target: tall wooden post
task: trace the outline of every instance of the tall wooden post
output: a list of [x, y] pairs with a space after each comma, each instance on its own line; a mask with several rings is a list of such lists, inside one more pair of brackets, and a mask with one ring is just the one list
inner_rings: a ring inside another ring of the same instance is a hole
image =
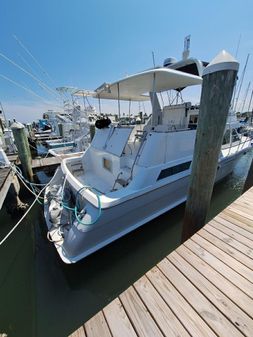
[[90, 124], [90, 128], [89, 126], [90, 132], [90, 143], [93, 139], [95, 134], [95, 124]]
[[18, 122], [14, 122], [11, 126], [11, 128], [13, 132], [15, 143], [17, 147], [18, 151], [18, 154], [21, 162], [22, 168], [23, 173], [26, 178], [31, 181], [33, 180], [32, 163], [31, 153], [30, 150], [28, 141], [27, 136], [25, 132], [25, 128], [24, 125]]
[[242, 192], [244, 193], [245, 192], [250, 188], [253, 186], [253, 158], [251, 164], [251, 165], [248, 172], [244, 185], [243, 190]]
[[231, 55], [223, 50], [205, 69], [203, 73], [203, 80], [199, 116], [192, 166], [185, 212], [183, 226], [182, 243], [204, 226], [208, 209], [210, 204], [213, 187], [217, 170], [217, 166], [227, 118], [239, 64]]

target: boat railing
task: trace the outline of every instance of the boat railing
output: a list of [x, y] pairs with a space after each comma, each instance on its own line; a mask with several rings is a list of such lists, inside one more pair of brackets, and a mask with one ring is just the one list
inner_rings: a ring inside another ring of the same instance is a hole
[[[238, 143], [233, 145], [233, 143], [231, 143], [230, 147], [229, 145], [229, 150], [227, 154], [224, 156], [222, 157], [229, 157], [231, 153], [231, 150], [236, 147], [237, 147], [236, 151], [234, 152], [239, 152], [241, 148], [241, 150], [243, 150], [245, 145], [246, 144], [250, 142], [250, 137], [246, 136], [245, 136], [242, 134]], [[242, 138], [245, 137], [244, 141], [242, 141]], [[221, 150], [226, 150], [226, 148], [224, 148]]]

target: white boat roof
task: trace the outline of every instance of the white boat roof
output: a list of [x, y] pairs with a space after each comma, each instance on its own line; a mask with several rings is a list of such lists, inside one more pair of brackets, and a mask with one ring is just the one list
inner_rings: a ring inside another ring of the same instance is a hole
[[[173, 89], [183, 88], [188, 86], [197, 85], [202, 83], [202, 78], [198, 76], [167, 68], [156, 68], [141, 72], [137, 74], [129, 76], [111, 84], [105, 83], [95, 90], [93, 97], [97, 98], [117, 100], [117, 99], [131, 101], [144, 101], [150, 99], [149, 92], [155, 91], [156, 92], [161, 92]], [[82, 95], [81, 90], [75, 95]]]

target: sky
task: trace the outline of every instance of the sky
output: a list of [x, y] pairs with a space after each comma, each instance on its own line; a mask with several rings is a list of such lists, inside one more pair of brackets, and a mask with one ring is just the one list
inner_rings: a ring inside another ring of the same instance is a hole
[[[208, 0], [175, 1], [165, 0], [71, 0], [0, 0], [0, 100], [8, 120], [14, 118], [22, 122], [32, 121], [40, 117], [49, 109], [62, 109], [63, 101], [55, 92], [55, 87], [68, 86], [93, 90], [105, 82], [111, 82], [153, 66], [152, 53], [154, 53], [156, 65], [162, 65], [165, 58], [172, 56], [180, 60], [185, 36], [191, 35], [190, 55], [202, 60], [211, 61], [223, 48], [236, 57], [240, 63], [239, 75], [241, 74], [248, 54], [253, 54], [253, 27], [252, 22], [253, 0]], [[253, 55], [250, 55], [242, 87], [240, 101], [244, 100], [250, 80], [251, 81], [245, 106], [247, 106], [253, 86]], [[199, 101], [199, 90], [195, 89], [186, 94], [185, 100], [191, 100], [195, 103]], [[102, 103], [105, 112], [114, 111], [116, 106], [107, 101]], [[137, 111], [139, 107], [133, 105], [133, 110]], [[32, 73], [33, 79], [27, 72]]]

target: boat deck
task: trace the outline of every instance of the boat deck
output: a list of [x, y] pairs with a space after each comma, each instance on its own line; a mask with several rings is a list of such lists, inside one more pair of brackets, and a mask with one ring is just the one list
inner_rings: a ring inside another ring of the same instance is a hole
[[164, 336], [174, 337], [185, 336], [197, 337], [204, 336], [231, 336], [253, 336], [253, 195], [253, 187], [220, 213], [196, 234], [170, 254], [77, 330], [69, 337], [89, 337]]

